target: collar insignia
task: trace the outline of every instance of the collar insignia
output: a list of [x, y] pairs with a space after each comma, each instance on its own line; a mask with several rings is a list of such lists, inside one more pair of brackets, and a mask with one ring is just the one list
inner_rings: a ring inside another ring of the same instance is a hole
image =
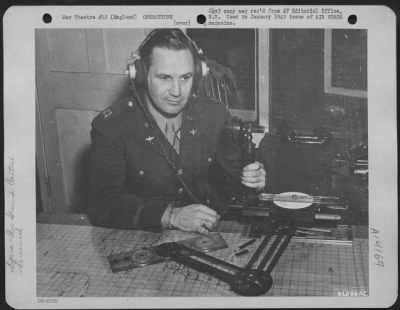
[[155, 138], [154, 136], [148, 136], [145, 140], [150, 143], [152, 143]]

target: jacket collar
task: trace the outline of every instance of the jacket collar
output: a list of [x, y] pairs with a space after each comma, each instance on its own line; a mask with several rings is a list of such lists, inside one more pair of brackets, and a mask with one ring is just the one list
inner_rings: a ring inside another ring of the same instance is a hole
[[135, 120], [136, 124], [136, 137], [143, 146], [150, 150], [163, 156], [163, 157], [168, 156], [170, 161], [176, 166], [189, 161], [196, 149], [196, 144], [199, 143], [200, 132], [198, 127], [197, 116], [195, 112], [196, 102], [192, 97], [182, 111], [180, 150], [180, 154], [178, 155], [173, 147], [169, 143], [160, 129], [156, 121], [145, 104], [143, 99], [138, 103], [140, 112]]

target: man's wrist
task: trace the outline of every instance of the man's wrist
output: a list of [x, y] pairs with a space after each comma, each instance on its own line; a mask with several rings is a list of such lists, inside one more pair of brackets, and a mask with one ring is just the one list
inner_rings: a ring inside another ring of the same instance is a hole
[[176, 207], [172, 206], [171, 209], [171, 211], [169, 215], [168, 226], [169, 229], [171, 229], [175, 228], [175, 212], [177, 209]]
[[161, 218], [161, 226], [164, 228], [168, 228], [171, 214], [172, 210], [172, 205], [170, 204], [169, 203], [167, 207], [166, 207], [164, 212]]
[[161, 218], [161, 225], [164, 229], [165, 228], [171, 229], [172, 227], [171, 220], [171, 216], [174, 209], [174, 204], [172, 203], [170, 203], [166, 208]]

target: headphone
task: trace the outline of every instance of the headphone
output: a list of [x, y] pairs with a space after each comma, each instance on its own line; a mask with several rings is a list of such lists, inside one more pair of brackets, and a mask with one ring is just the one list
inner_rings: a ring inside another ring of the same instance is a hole
[[[132, 53], [131, 57], [128, 60], [128, 67], [126, 73], [128, 76], [130, 81], [135, 83], [134, 84], [139, 87], [143, 87], [146, 83], [147, 77], [147, 70], [146, 65], [142, 59], [141, 61], [141, 53], [144, 47], [159, 33], [163, 31], [168, 31], [168, 29], [153, 29], [147, 36], [143, 41], [138, 48], [136, 52]], [[206, 60], [201, 49], [199, 49], [195, 43], [183, 30], [179, 29], [171, 29], [177, 31], [178, 30], [188, 41], [191, 46], [189, 48], [191, 52], [196, 51], [196, 54], [193, 55], [194, 61], [194, 67], [193, 88], [195, 91], [198, 89], [200, 80], [208, 74], [209, 70]]]

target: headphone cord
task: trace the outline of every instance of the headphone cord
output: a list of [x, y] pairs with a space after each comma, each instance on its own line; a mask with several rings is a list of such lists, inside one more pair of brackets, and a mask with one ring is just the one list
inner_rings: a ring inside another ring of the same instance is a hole
[[178, 179], [191, 199], [196, 203], [201, 203], [201, 201], [193, 192], [187, 184], [179, 173], [177, 168], [170, 158], [167, 151], [164, 146], [160, 140], [151, 120], [151, 117], [145, 107], [141, 97], [134, 83], [135, 82], [131, 82], [131, 89], [134, 95], [137, 100], [140, 107], [149, 125], [153, 130], [155, 134], [155, 139], [159, 145], [165, 158], [167, 162], [175, 172]]

